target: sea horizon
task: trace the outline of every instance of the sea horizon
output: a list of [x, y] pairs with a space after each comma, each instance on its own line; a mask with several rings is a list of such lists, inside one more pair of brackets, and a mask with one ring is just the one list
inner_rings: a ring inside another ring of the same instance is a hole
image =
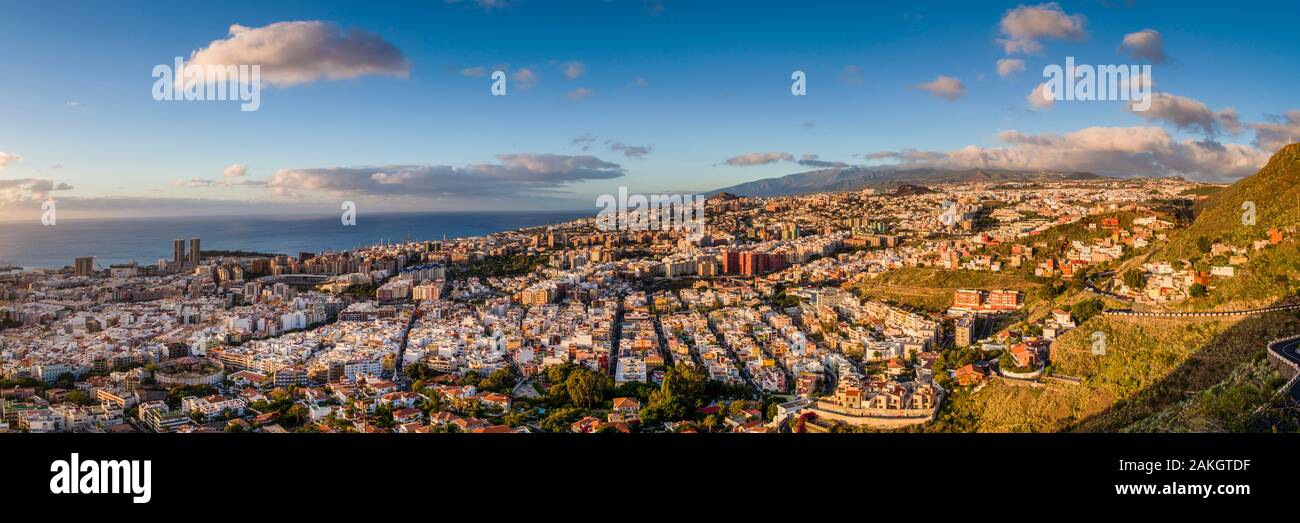
[[532, 227], [556, 224], [595, 216], [595, 211], [549, 211], [440, 211], [369, 213], [358, 216], [355, 225], [344, 226], [339, 215], [306, 214], [223, 216], [124, 217], [62, 219], [55, 225], [48, 226], [35, 222], [4, 223], [0, 230], [0, 267], [20, 267], [26, 270], [60, 268], [72, 265], [75, 258], [92, 255], [101, 266], [134, 262], [144, 265], [171, 258], [171, 242], [175, 239], [199, 238], [204, 251], [242, 251], [295, 256], [299, 253], [350, 249], [382, 242], [418, 241], [474, 237]]

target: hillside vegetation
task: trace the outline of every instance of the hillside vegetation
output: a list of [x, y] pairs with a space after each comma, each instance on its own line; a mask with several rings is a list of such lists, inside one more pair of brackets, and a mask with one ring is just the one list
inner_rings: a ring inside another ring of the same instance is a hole
[[855, 287], [859, 294], [866, 297], [891, 303], [929, 311], [944, 311], [952, 304], [953, 290], [967, 288], [992, 289], [1011, 289], [1024, 291], [1027, 297], [1033, 297], [1034, 290], [1044, 285], [1029, 278], [1014, 275], [964, 270], [953, 271], [936, 269], [908, 267], [890, 271], [874, 278], [866, 280]]
[[[1175, 234], [1159, 254], [1159, 258], [1169, 260], [1189, 259], [1199, 256], [1203, 251], [1198, 243], [1208, 240], [1243, 245], [1265, 238], [1269, 228], [1295, 228], [1300, 222], [1300, 144], [1291, 144], [1278, 151], [1258, 173], [1240, 180], [1214, 195], [1214, 202], [1203, 210], [1189, 228]], [[1256, 215], [1254, 225], [1243, 225], [1244, 202], [1253, 202]]]
[[[1083, 379], [1081, 386], [1046, 382], [1039, 388], [992, 381], [977, 392], [957, 391], [934, 429], [990, 432], [1051, 431], [1192, 430], [1236, 430], [1246, 415], [1268, 398], [1264, 391], [1275, 382], [1276, 372], [1267, 367], [1237, 371], [1247, 376], [1233, 378], [1235, 370], [1259, 361], [1269, 340], [1300, 331], [1300, 313], [1274, 313], [1245, 319], [1207, 321], [1138, 319], [1098, 316], [1062, 336], [1052, 347], [1052, 372]], [[1102, 332], [1106, 337], [1106, 354], [1093, 355], [1092, 332]], [[1205, 392], [1204, 407], [1195, 410], [1183, 402]], [[1200, 416], [1206, 419], [1181, 427], [1175, 422]]]

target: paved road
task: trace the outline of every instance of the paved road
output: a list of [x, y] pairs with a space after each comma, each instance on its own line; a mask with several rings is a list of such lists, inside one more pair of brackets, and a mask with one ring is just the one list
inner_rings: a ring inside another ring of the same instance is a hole
[[1295, 386], [1300, 379], [1300, 335], [1292, 339], [1271, 344], [1268, 348], [1270, 362], [1277, 367], [1284, 377], [1290, 376], [1288, 383], [1283, 386], [1283, 390], [1287, 391], [1294, 400], [1300, 401], [1300, 387]]
[[400, 384], [404, 384], [406, 380], [403, 374], [403, 363], [404, 355], [409, 339], [410, 332], [419, 315], [419, 310], [418, 305], [413, 311], [402, 333], [402, 339], [395, 359], [393, 381]]
[[1287, 341], [1274, 346], [1274, 352], [1292, 362], [1300, 366], [1300, 338], [1298, 338], [1293, 340]]

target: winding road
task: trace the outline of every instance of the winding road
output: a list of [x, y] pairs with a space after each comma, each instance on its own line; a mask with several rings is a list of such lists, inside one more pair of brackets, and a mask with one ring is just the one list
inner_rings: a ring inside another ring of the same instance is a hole
[[1268, 357], [1270, 361], [1288, 381], [1282, 388], [1283, 391], [1289, 391], [1293, 398], [1300, 399], [1300, 388], [1294, 387], [1300, 379], [1300, 334], [1287, 338], [1276, 340], [1268, 345]]

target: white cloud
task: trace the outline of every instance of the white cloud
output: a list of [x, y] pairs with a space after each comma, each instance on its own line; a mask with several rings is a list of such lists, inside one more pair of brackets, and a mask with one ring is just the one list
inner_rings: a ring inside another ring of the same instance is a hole
[[821, 160], [818, 154], [802, 154], [797, 164], [805, 166], [821, 168], [838, 168], [847, 167], [848, 163], [837, 161], [831, 161]]
[[573, 101], [581, 101], [594, 95], [596, 91], [585, 87], [580, 87], [569, 92], [566, 97]]
[[998, 74], [1004, 78], [1023, 71], [1025, 68], [1025, 64], [1024, 60], [1018, 59], [999, 59], [996, 66]]
[[1145, 111], [1137, 111], [1133, 109], [1137, 102], [1130, 102], [1129, 107], [1132, 113], [1148, 120], [1170, 123], [1180, 130], [1196, 130], [1207, 136], [1213, 137], [1223, 130], [1236, 135], [1242, 128], [1236, 109], [1228, 108], [1215, 112], [1205, 104], [1197, 100], [1168, 93], [1153, 93], [1150, 107]]
[[596, 141], [596, 137], [589, 132], [587, 132], [571, 140], [571, 145], [578, 146], [584, 151], [589, 149], [591, 145]]
[[[473, 0], [469, 2], [486, 11], [507, 7], [511, 4], [511, 0]], [[464, 3], [466, 0], [446, 0], [446, 4], [457, 4]]]
[[649, 146], [641, 146], [629, 145], [615, 141], [610, 146], [610, 151], [619, 152], [628, 158], [643, 159], [645, 155], [646, 155], [653, 151], [653, 147]]
[[1120, 47], [1135, 58], [1144, 59], [1154, 63], [1160, 63], [1165, 61], [1169, 58], [1165, 55], [1163, 37], [1159, 32], [1153, 29], [1148, 28], [1137, 32], [1126, 34]]
[[1091, 127], [1070, 133], [1031, 135], [1012, 130], [1000, 132], [999, 139], [1006, 145], [999, 147], [968, 146], [954, 151], [910, 151], [873, 153], [882, 158], [894, 158], [904, 165], [962, 169], [973, 168], [1074, 171], [1087, 171], [1105, 175], [1128, 176], [1158, 176], [1179, 175], [1198, 179], [1218, 181], [1237, 178], [1252, 174], [1267, 162], [1269, 155], [1251, 146], [1242, 144], [1224, 144], [1212, 141], [1174, 140], [1168, 132], [1158, 127]]
[[347, 79], [370, 75], [408, 76], [410, 67], [409, 61], [399, 49], [375, 34], [359, 29], [343, 30], [334, 23], [321, 21], [280, 22], [259, 28], [231, 25], [228, 38], [214, 41], [191, 54], [188, 64], [200, 66], [260, 65], [262, 81], [278, 86], [289, 86], [311, 82], [321, 79]]
[[1067, 15], [1056, 2], [1052, 2], [1031, 6], [1022, 5], [1008, 11], [1001, 20], [999, 26], [1002, 36], [999, 40], [1006, 53], [1037, 53], [1042, 51], [1041, 39], [1056, 39], [1079, 40], [1088, 37], [1084, 27], [1086, 18], [1081, 15]]
[[476, 78], [485, 76], [487, 73], [486, 67], [480, 66], [476, 66], [472, 67], [467, 67], [460, 70], [459, 73], [462, 76]]
[[857, 65], [851, 64], [845, 66], [840, 77], [841, 81], [847, 84], [854, 85], [860, 85], [864, 83], [864, 79], [862, 75], [862, 68]]
[[609, 179], [624, 176], [625, 170], [617, 164], [590, 156], [521, 153], [497, 155], [500, 163], [460, 166], [438, 165], [397, 165], [300, 169], [283, 169], [276, 172], [266, 185], [282, 197], [305, 193], [323, 193], [340, 196], [421, 197], [426, 198], [503, 197], [551, 192], [570, 184], [588, 180]]
[[22, 156], [17, 154], [4, 152], [0, 152], [0, 171], [4, 170], [7, 166], [15, 162], [23, 160]]
[[532, 69], [525, 67], [517, 70], [512, 76], [516, 88], [522, 90], [526, 90], [535, 86], [538, 81], [538, 76]]
[[12, 179], [0, 180], [0, 206], [30, 202], [40, 202], [48, 199], [51, 192], [72, 190], [71, 186], [65, 183], [54, 184], [51, 180], [26, 178], [24, 179]]
[[1292, 110], [1281, 116], [1274, 116], [1269, 123], [1261, 123], [1249, 124], [1250, 128], [1256, 131], [1255, 145], [1269, 151], [1275, 151], [1287, 145], [1300, 141], [1300, 110]]
[[242, 164], [232, 164], [224, 169], [222, 174], [224, 178], [237, 178], [245, 176], [247, 173], [247, 166]]
[[196, 177], [188, 180], [178, 179], [174, 180], [169, 184], [173, 187], [186, 187], [191, 188], [214, 187], [219, 184], [216, 180]]
[[1055, 101], [1048, 91], [1046, 82], [1036, 86], [1027, 97], [1028, 102], [1035, 110], [1043, 110], [1051, 108]]
[[791, 154], [783, 152], [757, 152], [753, 153], [746, 153], [728, 158], [724, 163], [731, 166], [752, 166], [769, 164], [779, 162], [791, 162], [795, 160]]
[[571, 61], [563, 64], [563, 73], [566, 79], [573, 80], [583, 75], [585, 71], [585, 65], [581, 62], [575, 61]]
[[964, 95], [966, 88], [962, 82], [956, 78], [940, 75], [934, 81], [918, 84], [916, 87], [927, 91], [936, 96], [954, 101]]

